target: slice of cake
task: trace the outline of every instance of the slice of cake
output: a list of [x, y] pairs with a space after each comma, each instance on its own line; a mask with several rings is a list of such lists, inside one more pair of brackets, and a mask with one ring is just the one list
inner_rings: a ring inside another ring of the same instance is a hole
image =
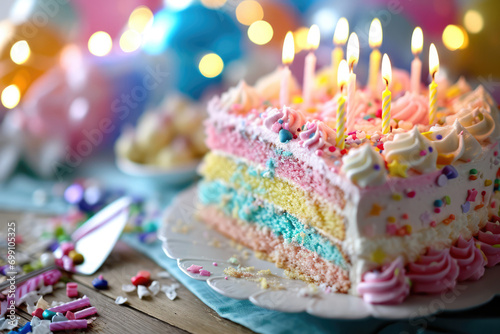
[[[220, 97], [216, 97], [208, 104], [209, 118], [206, 124], [207, 144], [211, 151], [206, 157], [201, 168], [203, 179], [199, 184], [200, 216], [204, 222], [234, 240], [252, 249], [266, 259], [285, 269], [289, 276], [329, 287], [337, 292], [362, 295], [368, 303], [399, 303], [410, 293], [434, 293], [452, 288], [457, 280], [478, 279], [484, 272], [484, 266], [500, 261], [498, 244], [500, 232], [497, 217], [488, 223], [490, 214], [498, 212], [498, 202], [493, 196], [500, 183], [498, 145], [500, 131], [499, 112], [488, 93], [481, 86], [472, 92], [463, 82], [450, 88], [450, 93], [441, 98], [435, 124], [428, 125], [428, 101], [426, 97], [402, 91], [393, 103], [391, 132], [382, 135], [380, 102], [367, 91], [357, 91], [344, 149], [336, 148], [335, 114], [337, 97], [323, 98], [313, 111], [302, 112], [300, 103], [275, 109], [276, 97], [269, 97], [271, 78], [264, 78], [267, 85], [258, 84], [253, 88], [242, 82]], [[264, 92], [257, 87], [267, 87]]]

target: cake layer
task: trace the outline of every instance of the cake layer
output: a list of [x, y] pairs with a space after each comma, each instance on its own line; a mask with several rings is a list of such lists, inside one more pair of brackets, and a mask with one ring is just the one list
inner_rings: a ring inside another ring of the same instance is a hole
[[242, 189], [236, 190], [220, 181], [211, 181], [213, 182], [202, 181], [199, 186], [199, 195], [201, 204], [206, 206], [210, 205], [220, 207], [221, 211], [231, 217], [250, 224], [254, 224], [260, 227], [269, 229], [275, 236], [283, 238], [285, 243], [295, 243], [317, 254], [324, 259], [346, 270], [348, 267], [348, 262], [339, 248], [340, 246], [332, 243], [332, 241], [318, 233], [314, 227], [308, 227], [302, 223], [294, 216], [280, 208]]
[[239, 219], [230, 217], [223, 213], [216, 206], [210, 205], [202, 207], [199, 213], [207, 224], [221, 233], [242, 244], [252, 249], [263, 258], [271, 262], [275, 262], [277, 266], [286, 270], [288, 275], [293, 278], [299, 278], [305, 281], [318, 284], [325, 284], [331, 287], [333, 291], [344, 293], [348, 292], [350, 287], [349, 276], [346, 270], [319, 256], [314, 252], [300, 245], [296, 242], [288, 242], [281, 236], [276, 236], [270, 229], [262, 228], [255, 224], [249, 224]]
[[261, 198], [282, 208], [294, 216], [299, 218], [303, 223], [316, 227], [328, 235], [338, 240], [343, 240], [345, 237], [345, 229], [344, 218], [336, 212], [330, 203], [313, 192], [308, 192], [292, 183], [288, 180], [282, 179], [275, 174], [275, 169], [273, 163], [269, 163], [265, 170], [260, 170], [248, 165], [242, 161], [237, 161], [231, 157], [212, 152], [206, 156], [202, 167], [201, 172], [205, 179], [209, 181], [216, 180], [221, 180], [235, 188], [243, 188], [258, 195]]
[[[316, 159], [300, 160], [300, 157], [305, 158], [304, 154], [299, 154], [292, 144], [287, 146], [280, 143], [274, 143], [274, 140], [257, 140], [254, 135], [250, 135], [250, 129], [240, 129], [230, 125], [217, 124], [221, 128], [216, 128], [213, 124], [208, 124], [207, 129], [207, 144], [211, 150], [221, 151], [233, 156], [240, 157], [252, 162], [257, 165], [265, 166], [271, 162], [273, 166], [274, 174], [281, 178], [289, 180], [305, 191], [315, 193], [319, 195], [338, 210], [344, 209], [346, 204], [346, 194], [340, 187], [332, 183], [331, 179], [334, 175], [325, 168], [314, 163]], [[228, 123], [231, 116], [228, 116]], [[281, 144], [282, 147], [276, 146]]]

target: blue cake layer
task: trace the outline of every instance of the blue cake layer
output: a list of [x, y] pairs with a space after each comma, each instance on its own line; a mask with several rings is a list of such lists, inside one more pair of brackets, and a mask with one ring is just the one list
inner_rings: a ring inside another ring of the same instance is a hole
[[338, 248], [325, 237], [318, 233], [316, 229], [312, 227], [307, 227], [303, 224], [294, 216], [267, 202], [257, 198], [250, 193], [243, 189], [236, 190], [220, 181], [202, 181], [199, 185], [199, 195], [201, 203], [205, 205], [218, 205], [226, 215], [234, 217], [248, 223], [268, 228], [277, 236], [283, 238], [285, 242], [290, 243], [295, 242], [307, 249], [318, 254], [324, 259], [332, 262], [343, 269], [347, 269], [346, 261]]

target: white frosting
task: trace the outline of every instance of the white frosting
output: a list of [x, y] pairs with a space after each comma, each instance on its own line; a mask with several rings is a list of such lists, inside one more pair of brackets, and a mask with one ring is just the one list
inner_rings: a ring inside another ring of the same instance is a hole
[[412, 168], [420, 173], [427, 173], [436, 170], [437, 152], [433, 143], [423, 136], [415, 125], [412, 130], [406, 133], [402, 133], [395, 135], [393, 141], [386, 142], [384, 146], [386, 159], [389, 163], [395, 160]]
[[282, 121], [280, 128], [282, 127], [289, 131], [293, 134], [297, 133], [297, 129], [302, 127], [305, 123], [304, 116], [300, 111], [292, 109], [289, 107], [285, 107], [281, 110], [277, 108], [269, 108], [264, 115], [264, 124], [268, 129], [272, 130], [274, 124], [280, 120]]
[[325, 145], [335, 145], [336, 135], [334, 131], [324, 123], [320, 121], [316, 120], [311, 122], [306, 122], [305, 129], [301, 132], [300, 137], [303, 141], [302, 146], [311, 150], [323, 149]]
[[371, 145], [366, 144], [358, 148], [351, 149], [347, 155], [342, 158], [343, 164], [341, 171], [352, 181], [361, 187], [383, 185], [386, 181], [387, 173], [385, 168], [384, 161], [380, 154], [375, 151]]
[[[464, 95], [455, 102], [453, 106], [455, 110], [468, 109], [473, 109], [479, 107], [481, 107], [488, 111], [497, 125], [500, 125], [500, 112], [491, 96], [481, 84], [475, 90], [469, 93]], [[496, 126], [492, 134], [492, 139], [500, 139], [500, 126]]]
[[[454, 124], [442, 127], [436, 126], [431, 127], [430, 131], [431, 140], [433, 140], [435, 147], [440, 155], [447, 156], [453, 155], [453, 159], [447, 163], [450, 164], [457, 160], [468, 161], [472, 160], [475, 157], [481, 152], [481, 146], [477, 140], [462, 126], [458, 120], [455, 120]], [[438, 139], [438, 135], [443, 138]]]
[[259, 95], [256, 90], [252, 87], [248, 85], [242, 80], [238, 85], [234, 87], [229, 89], [226, 93], [222, 94], [220, 101], [221, 107], [224, 111], [234, 112], [238, 113], [245, 114], [252, 109], [260, 107], [261, 103], [261, 99]]
[[481, 107], [478, 107], [471, 112], [470, 110], [464, 109], [458, 114], [458, 120], [463, 127], [475, 138], [479, 141], [483, 141], [490, 137], [493, 133], [496, 127], [495, 122], [492, 117], [491, 114]]
[[[255, 85], [255, 90], [266, 100], [278, 100], [280, 96], [280, 93], [283, 68], [277, 68], [276, 70], [258, 80]], [[290, 96], [295, 92], [299, 90], [298, 84], [295, 78], [293, 76], [289, 82], [289, 86]]]

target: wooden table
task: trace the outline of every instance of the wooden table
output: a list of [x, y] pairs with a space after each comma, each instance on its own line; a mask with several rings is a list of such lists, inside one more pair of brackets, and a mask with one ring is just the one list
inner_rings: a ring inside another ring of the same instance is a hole
[[[122, 284], [130, 284], [130, 278], [136, 274], [138, 270], [147, 270], [151, 272], [152, 278], [156, 279], [158, 273], [164, 270], [146, 257], [132, 249], [123, 242], [119, 242], [101, 269], [93, 276], [87, 276], [73, 275], [70, 280], [78, 283], [78, 289], [81, 296], [86, 295], [98, 310], [98, 317], [85, 332], [92, 333], [217, 333], [253, 333], [249, 329], [220, 317], [182, 285], [177, 291], [178, 297], [173, 301], [169, 300], [161, 291], [156, 297], [140, 300], [136, 292], [127, 294], [121, 290]], [[5, 238], [7, 222], [12, 221], [22, 224], [21, 213], [0, 212], [0, 223], [2, 227], [0, 237]], [[96, 290], [91, 283], [92, 279], [101, 273], [109, 284], [109, 290]], [[53, 294], [44, 297], [50, 304], [53, 300], [64, 301], [69, 301], [65, 289], [56, 289]], [[25, 307], [18, 311], [21, 326], [32, 319], [31, 315], [27, 313]], [[30, 243], [29, 236], [23, 235], [24, 241], [16, 246], [19, 251], [28, 252]], [[129, 304], [123, 305], [115, 305], [116, 296], [126, 296]], [[158, 279], [160, 283], [169, 284], [173, 283], [173, 279]], [[18, 230], [23, 228], [19, 225]]]

